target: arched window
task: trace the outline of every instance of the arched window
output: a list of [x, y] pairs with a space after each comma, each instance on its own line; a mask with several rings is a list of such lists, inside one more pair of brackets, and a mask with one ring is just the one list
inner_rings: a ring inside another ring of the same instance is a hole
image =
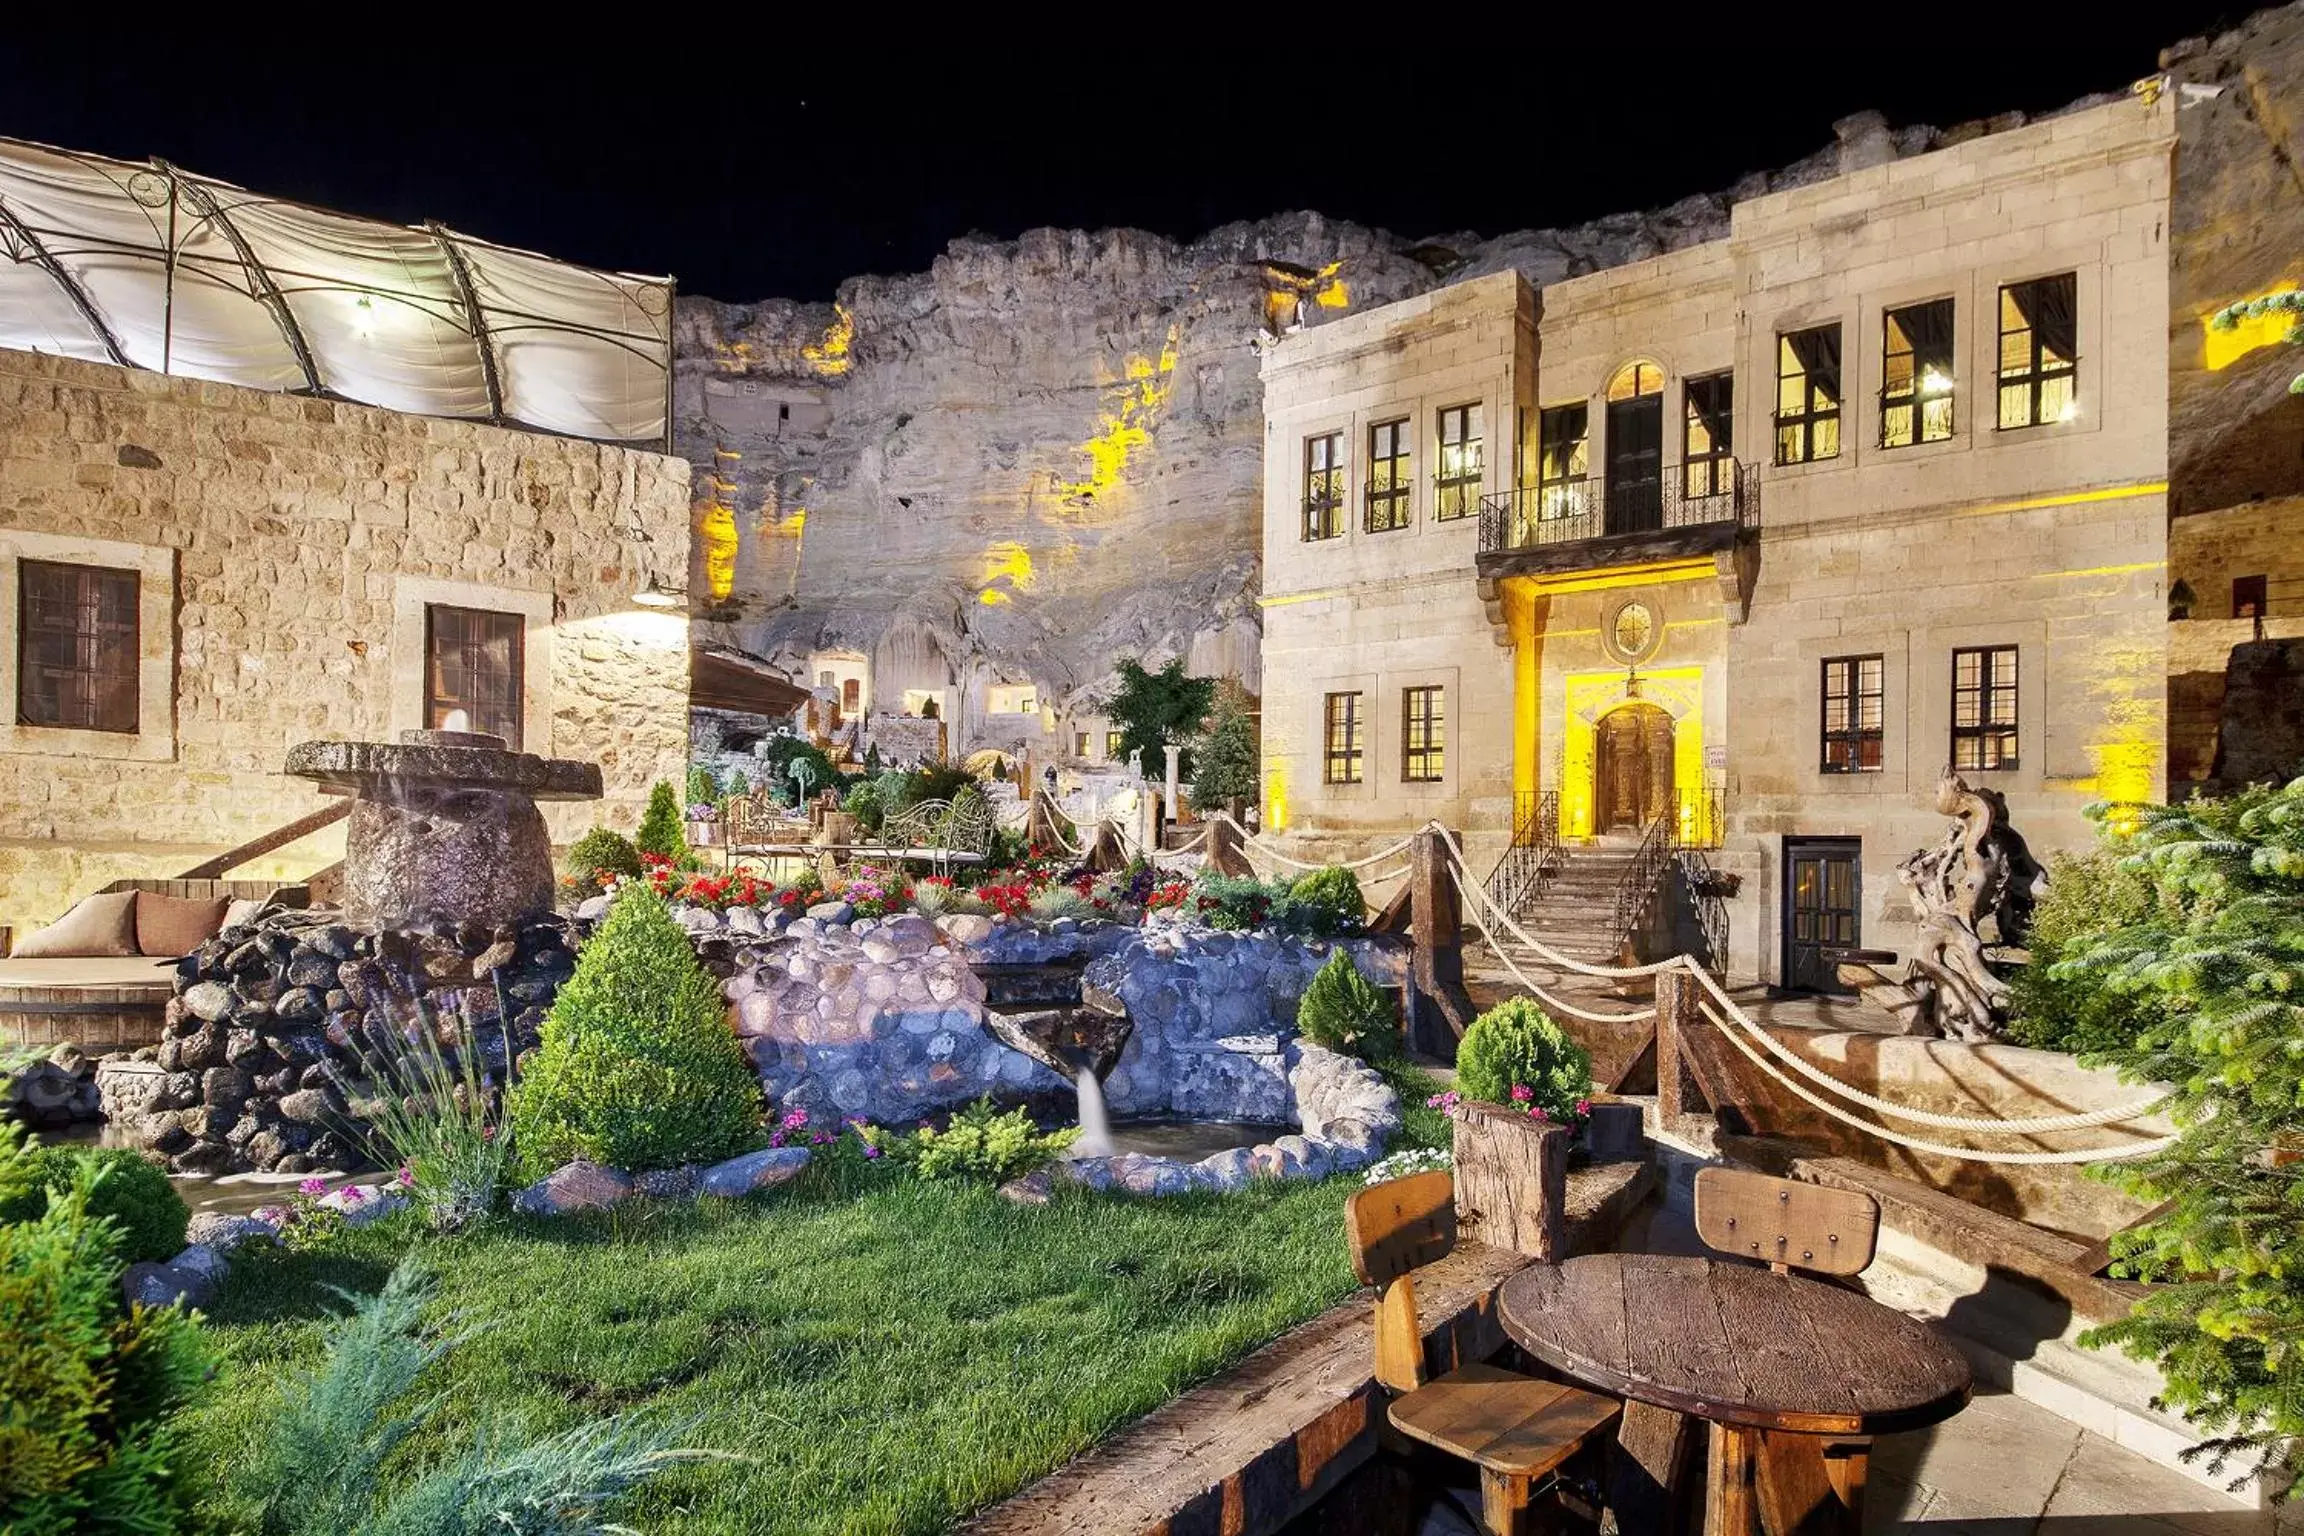
[[1611, 402], [1620, 402], [1661, 393], [1663, 374], [1661, 368], [1652, 362], [1639, 361], [1624, 365], [1609, 381], [1605, 398]]

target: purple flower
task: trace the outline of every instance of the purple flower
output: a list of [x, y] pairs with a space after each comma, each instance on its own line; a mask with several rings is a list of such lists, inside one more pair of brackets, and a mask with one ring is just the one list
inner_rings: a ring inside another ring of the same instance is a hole
[[317, 1197], [327, 1192], [327, 1181], [318, 1175], [304, 1178], [298, 1185], [299, 1193], [309, 1197]]
[[396, 1175], [396, 1182], [403, 1188], [412, 1188], [416, 1182], [412, 1169], [406, 1165], [402, 1165]]
[[769, 1145], [771, 1149], [782, 1148], [786, 1143], [786, 1133], [780, 1129], [770, 1134]]
[[877, 1145], [866, 1141], [864, 1148], [864, 1155], [867, 1160], [878, 1160], [882, 1155], [882, 1149]]

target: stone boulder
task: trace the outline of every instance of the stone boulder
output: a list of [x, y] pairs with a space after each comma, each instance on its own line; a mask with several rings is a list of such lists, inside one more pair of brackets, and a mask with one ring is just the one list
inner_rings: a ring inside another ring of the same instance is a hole
[[695, 1182], [698, 1195], [722, 1198], [737, 1198], [780, 1185], [797, 1176], [811, 1159], [807, 1147], [784, 1147], [766, 1149], [727, 1160], [703, 1170]]
[[514, 1209], [525, 1214], [552, 1216], [611, 1207], [634, 1192], [633, 1178], [620, 1171], [580, 1159], [565, 1164], [513, 1196]]

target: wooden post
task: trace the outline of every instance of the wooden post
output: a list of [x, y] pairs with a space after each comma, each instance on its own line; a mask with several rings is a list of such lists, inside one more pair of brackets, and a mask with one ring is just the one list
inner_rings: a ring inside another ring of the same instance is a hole
[[1573, 1133], [1562, 1125], [1536, 1121], [1524, 1113], [1496, 1105], [1468, 1101], [1460, 1107], [1453, 1134], [1454, 1176], [1459, 1231], [1465, 1239], [1526, 1254], [1542, 1262], [1557, 1263], [1566, 1256], [1564, 1219], [1566, 1164]]
[[1240, 832], [1230, 820], [1212, 819], [1207, 824], [1207, 856], [1209, 867], [1226, 876], [1251, 877], [1255, 874], [1242, 849]]
[[1445, 843], [1436, 830], [1427, 828], [1414, 835], [1409, 878], [1412, 955], [1405, 1001], [1409, 1044], [1432, 1054], [1452, 1057], [1454, 1047], [1475, 1015], [1463, 986], [1460, 900]]
[[1683, 1034], [1699, 1026], [1696, 979], [1677, 966], [1655, 974], [1656, 1062], [1659, 1122], [1665, 1126], [1687, 1111], [1689, 1085]]

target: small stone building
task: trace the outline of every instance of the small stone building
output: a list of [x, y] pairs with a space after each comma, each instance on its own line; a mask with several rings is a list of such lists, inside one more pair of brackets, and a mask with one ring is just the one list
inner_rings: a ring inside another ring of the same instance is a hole
[[[1466, 832], [1481, 876], [1517, 837], [1618, 872], [1662, 824], [1733, 881], [1726, 956], [1737, 976], [1829, 989], [1828, 945], [1907, 946], [1914, 931], [1895, 863], [1943, 832], [1932, 791], [1947, 764], [2008, 796], [2013, 820], [2040, 852], [2090, 841], [2086, 804], [2160, 797], [2165, 774], [2169, 199], [2177, 106], [2173, 92], [2144, 91], [1906, 158], [1846, 143], [1841, 175], [1736, 202], [1726, 237], [1537, 287], [1509, 270], [1315, 326], [1266, 353], [1263, 716], [1266, 826], [1345, 852], [1435, 817]], [[1586, 925], [1612, 921], [1603, 883]]]
[[[596, 820], [633, 827], [655, 779], [680, 777], [686, 756], [691, 640], [680, 583], [689, 565], [689, 465], [661, 447], [669, 285], [567, 266], [430, 229], [406, 230], [279, 203], [165, 167], [148, 168], [0, 142], [9, 216], [0, 268], [0, 848], [0, 922], [25, 932], [115, 879], [169, 877], [328, 804], [315, 785], [280, 773], [290, 746], [318, 737], [387, 739], [454, 714], [531, 752], [600, 764], [606, 801], [553, 807], [553, 837], [568, 842]], [[338, 824], [242, 869], [241, 879], [301, 876], [333, 862], [343, 843]], [[176, 257], [134, 243], [175, 229]], [[275, 284], [264, 263], [294, 268], [295, 283]]]

